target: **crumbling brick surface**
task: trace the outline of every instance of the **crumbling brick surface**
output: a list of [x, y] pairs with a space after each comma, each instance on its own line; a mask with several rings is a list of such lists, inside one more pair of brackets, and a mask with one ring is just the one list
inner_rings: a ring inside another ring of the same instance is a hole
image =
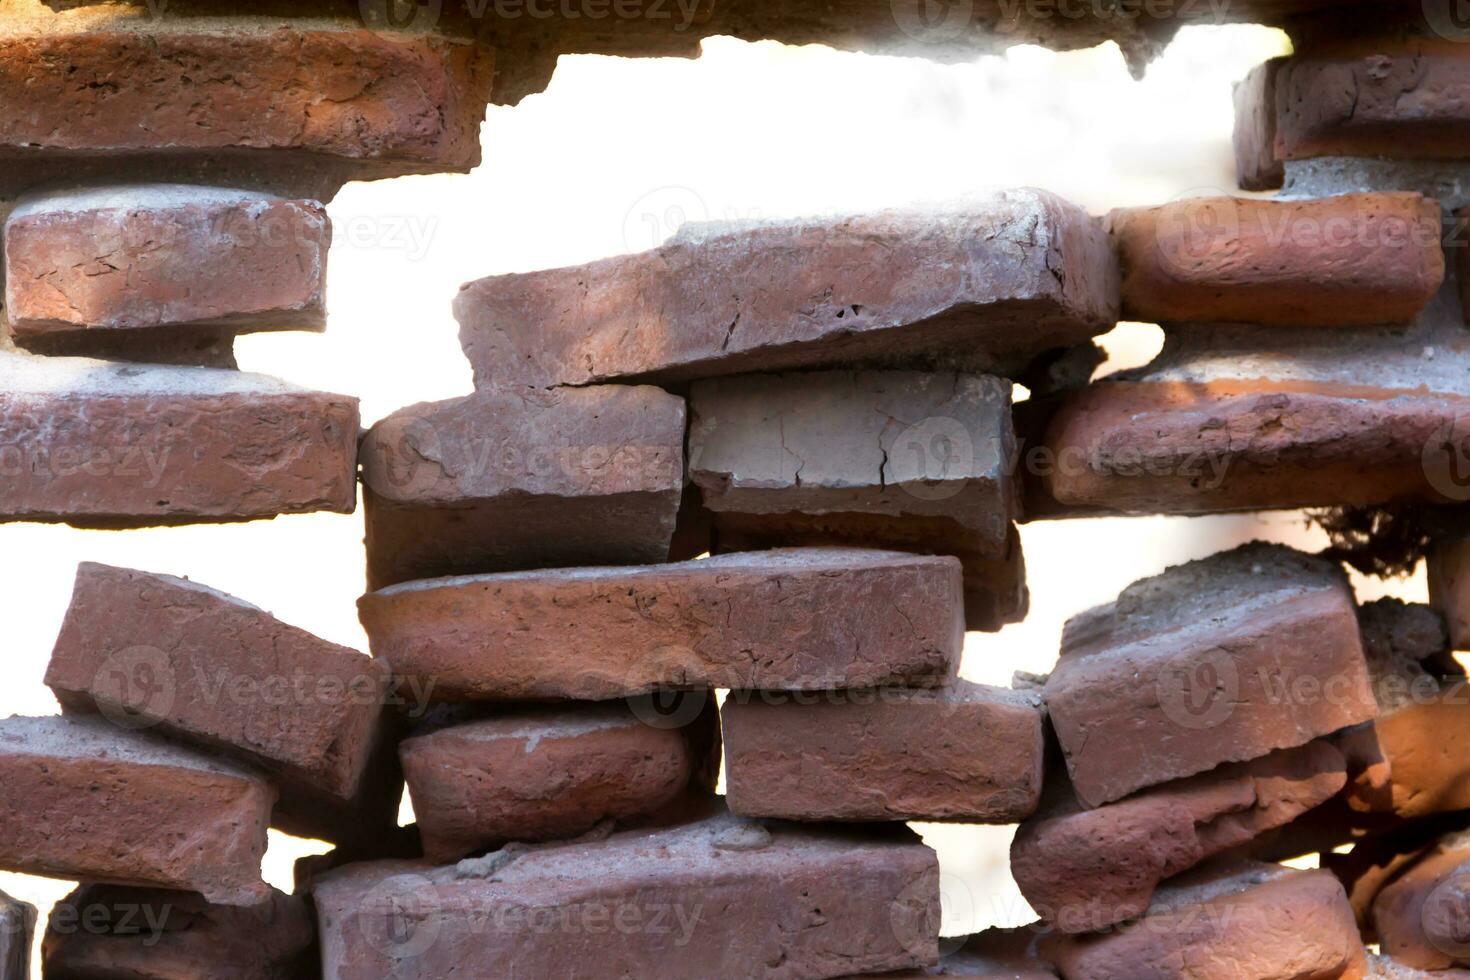
[[1405, 966], [1426, 970], [1441, 970], [1455, 966], [1470, 966], [1470, 945], [1463, 926], [1470, 911], [1470, 841], [1463, 832], [1441, 838], [1404, 866], [1373, 900], [1371, 911], [1373, 928], [1383, 952]]
[[37, 920], [37, 911], [35, 907], [0, 892], [0, 980], [30, 980], [31, 949]]
[[662, 688], [705, 688], [821, 690], [901, 684], [933, 687], [954, 674], [964, 640], [959, 568], [954, 559], [852, 549], [792, 549], [741, 553], [667, 565], [586, 568], [472, 576], [407, 583], [363, 596], [358, 608], [374, 654], [387, 659], [399, 677], [435, 685], [436, 696], [454, 699], [604, 699], [642, 694]]
[[0, 866], [12, 871], [113, 884], [197, 891], [213, 902], [251, 906], [269, 897], [267, 887], [259, 878], [275, 791], [264, 778], [196, 751], [178, 748], [154, 736], [125, 729], [101, 718], [11, 718], [0, 722]]
[[1117, 265], [1099, 221], [1051, 194], [1017, 189], [954, 212], [895, 211], [835, 220], [685, 225], [674, 239], [653, 251], [609, 259], [579, 267], [489, 278], [464, 286], [455, 304], [463, 344], [480, 386], [512, 382], [546, 385], [637, 379], [665, 383], [738, 373], [866, 364], [945, 364], [998, 373], [1019, 369], [1043, 352], [1075, 345], [1112, 328], [1118, 312]]
[[828, 696], [799, 697], [780, 692], [732, 693], [723, 706], [728, 801], [731, 810], [744, 816], [801, 820], [952, 820], [977, 823], [1012, 823], [1034, 812], [1041, 792], [1043, 751], [1042, 721], [1038, 696], [959, 680], [935, 691], [892, 689], [833, 692]]

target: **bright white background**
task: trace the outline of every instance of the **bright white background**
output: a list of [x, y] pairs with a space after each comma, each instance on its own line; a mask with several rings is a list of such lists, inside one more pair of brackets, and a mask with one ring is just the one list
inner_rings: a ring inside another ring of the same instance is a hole
[[[554, 267], [653, 246], [684, 218], [739, 218], [856, 211], [1029, 184], [1054, 190], [1099, 214], [1114, 206], [1158, 203], [1186, 193], [1233, 190], [1231, 84], [1257, 63], [1284, 50], [1284, 36], [1259, 27], [1187, 28], [1141, 82], [1129, 78], [1116, 47], [1061, 54], [1028, 47], [958, 66], [713, 38], [695, 61], [564, 57], [549, 90], [513, 108], [492, 108], [483, 130], [485, 164], [469, 176], [417, 177], [347, 187], [329, 207], [337, 234], [330, 258], [330, 328], [325, 335], [261, 335], [239, 343], [241, 367], [361, 397], [365, 425], [404, 404], [466, 393], [471, 377], [459, 350], [449, 304], [460, 283], [489, 274]], [[41, 680], [78, 560], [88, 559], [182, 575], [241, 596], [331, 640], [366, 649], [353, 606], [362, 588], [361, 516], [308, 515], [252, 524], [110, 533], [31, 525], [0, 526], [0, 622], [8, 683], [0, 687], [0, 713], [52, 713], [57, 707]], [[1257, 536], [1320, 546], [1294, 514], [1269, 518], [1091, 520], [1027, 526], [1023, 535], [1033, 599], [1030, 619], [997, 635], [971, 634], [963, 674], [1005, 685], [1014, 669], [1048, 670], [1065, 617], [1111, 597], [1133, 579]], [[942, 855], [947, 934], [1030, 919], [1005, 870], [1010, 829], [924, 826], [920, 829]], [[1145, 361], [1159, 343], [1157, 328], [1132, 325], [1106, 339], [1116, 365]], [[324, 847], [273, 834], [266, 878], [289, 891], [294, 857]], [[0, 873], [0, 888], [47, 909], [70, 885]], [[1423, 598], [1421, 579], [1395, 585], [1396, 594]], [[1365, 597], [1384, 592], [1376, 581], [1361, 587]]]

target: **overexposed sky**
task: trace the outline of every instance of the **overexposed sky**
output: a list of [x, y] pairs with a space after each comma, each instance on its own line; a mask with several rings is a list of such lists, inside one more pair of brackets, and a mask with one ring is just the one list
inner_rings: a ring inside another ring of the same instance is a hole
[[[484, 165], [471, 175], [415, 177], [347, 187], [329, 207], [336, 235], [329, 262], [329, 331], [324, 335], [265, 334], [239, 342], [241, 367], [361, 397], [365, 424], [411, 402], [456, 396], [471, 389], [449, 305], [460, 283], [486, 275], [560, 266], [654, 246], [681, 221], [834, 213], [957, 198], [1024, 184], [1051, 189], [1100, 214], [1113, 206], [1158, 203], [1186, 193], [1233, 190], [1231, 83], [1286, 46], [1282, 34], [1258, 27], [1187, 28], [1141, 82], [1131, 79], [1115, 46], [1062, 54], [1027, 47], [957, 66], [765, 43], [709, 39], [699, 60], [564, 57], [549, 90], [513, 108], [491, 108], [483, 130]], [[41, 681], [78, 560], [93, 560], [182, 575], [238, 595], [326, 638], [366, 649], [353, 604], [362, 590], [361, 516], [308, 515], [247, 524], [111, 533], [32, 525], [0, 526], [0, 606], [9, 683], [0, 688], [0, 714], [54, 712], [57, 706]], [[1255, 536], [1295, 539], [1301, 520], [1286, 518], [1091, 520], [1027, 526], [1023, 533], [1033, 599], [1031, 619], [996, 635], [972, 634], [963, 673], [977, 680], [1007, 684], [1013, 669], [1045, 670], [1054, 659], [1061, 622], [1071, 613], [1111, 598], [1131, 580]], [[923, 828], [945, 867], [946, 933], [1029, 918], [1004, 869], [1009, 828]], [[0, 888], [47, 908], [69, 885], [0, 874]], [[291, 859], [315, 846], [274, 835], [266, 877], [289, 891]], [[1146, 358], [1156, 329], [1122, 327], [1108, 344], [1120, 359]], [[1422, 597], [1422, 581], [1412, 581], [1406, 594]]]

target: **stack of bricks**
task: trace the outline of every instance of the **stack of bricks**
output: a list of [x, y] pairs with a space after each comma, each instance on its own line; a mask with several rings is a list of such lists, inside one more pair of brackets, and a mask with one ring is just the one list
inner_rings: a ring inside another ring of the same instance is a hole
[[[333, 19], [150, 18], [83, 2], [17, 15], [0, 37], [0, 136], [8, 340], [0, 355], [0, 446], [23, 446], [28, 460], [0, 490], [4, 518], [123, 528], [351, 509], [363, 484], [367, 591], [358, 604], [372, 656], [315, 637], [244, 601], [173, 575], [83, 563], [45, 675], [62, 714], [0, 721], [0, 868], [79, 881], [46, 921], [41, 966], [48, 977], [859, 977], [1271, 979], [1454, 976], [1470, 963], [1470, 707], [1455, 650], [1470, 648], [1470, 522], [1457, 522], [1470, 362], [1463, 271], [1447, 260], [1441, 231], [1470, 218], [1469, 52], [1396, 24], [1340, 37], [1313, 21], [1293, 56], [1259, 68], [1237, 90], [1242, 187], [1285, 187], [1278, 199], [1200, 198], [1095, 217], [1044, 191], [1014, 190], [952, 207], [806, 221], [692, 225], [652, 252], [467, 284], [454, 303], [475, 392], [394, 412], [359, 438], [356, 401], [236, 372], [231, 339], [244, 331], [322, 328], [328, 200], [342, 181], [472, 168], [499, 38], [364, 30]], [[1055, 670], [1001, 690], [958, 677], [965, 636], [1020, 621], [1029, 603], [1018, 521], [1386, 505], [1430, 510], [1430, 605], [1357, 602], [1339, 557], [1255, 542], [1161, 572], [1067, 622]], [[941, 941], [939, 864], [908, 821], [1016, 825], [1010, 868], [1038, 921]], [[1094, 380], [1096, 339], [1123, 318], [1160, 322], [1168, 339], [1152, 365]], [[293, 895], [261, 880], [268, 827], [335, 846], [299, 863]], [[24, 977], [36, 910], [0, 896], [0, 978]], [[513, 51], [512, 92], [537, 60]], [[417, 824], [397, 826], [405, 786]]]

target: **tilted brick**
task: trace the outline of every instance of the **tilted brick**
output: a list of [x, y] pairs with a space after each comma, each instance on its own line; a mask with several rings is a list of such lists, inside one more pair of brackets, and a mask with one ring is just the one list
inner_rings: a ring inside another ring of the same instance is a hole
[[198, 891], [210, 901], [234, 905], [255, 905], [269, 896], [259, 873], [275, 791], [263, 777], [192, 750], [176, 747], [148, 734], [129, 731], [99, 718], [12, 718], [0, 721], [0, 867], [11, 871], [113, 884]]
[[395, 861], [352, 865], [326, 876], [314, 885], [324, 956], [340, 980], [396, 975], [406, 980], [441, 977], [456, 971], [475, 976], [498, 976], [509, 962], [532, 976], [656, 976], [670, 980], [747, 975], [753, 966], [774, 980], [830, 977], [929, 966], [937, 960], [938, 866], [933, 853], [902, 827], [880, 837], [871, 832], [760, 826], [725, 815], [669, 830], [624, 832], [601, 841], [545, 847], [440, 869]]
[[1470, 836], [1463, 832], [1441, 838], [1407, 864], [1379, 891], [1371, 906], [1372, 925], [1383, 953], [1402, 965], [1425, 970], [1442, 970], [1455, 966], [1470, 966], [1470, 943], [1465, 939], [1464, 922], [1470, 914]]
[[267, 900], [251, 908], [211, 904], [193, 892], [85, 884], [58, 901], [51, 911], [42, 946], [43, 975], [61, 980], [88, 977], [127, 977], [133, 980], [190, 980], [203, 977], [267, 980], [316, 976], [320, 968], [315, 947], [316, 922], [305, 900], [272, 889]]
[[37, 920], [37, 911], [35, 907], [0, 892], [0, 980], [30, 980], [31, 949]]
[[281, 622], [262, 609], [199, 584], [169, 576], [91, 563], [80, 564], [71, 601], [44, 679], [67, 710], [97, 711], [226, 753], [270, 773], [282, 791], [275, 824], [305, 835], [334, 839], [395, 824], [402, 784], [369, 770], [393, 749], [382, 744], [389, 734], [383, 712], [391, 678], [384, 663]]
[[329, 199], [343, 181], [445, 171], [466, 172], [480, 161], [478, 133], [489, 93], [491, 62], [487, 48], [431, 36], [363, 30], [267, 26], [258, 30], [176, 30], [189, 21], [168, 17], [160, 28], [150, 21], [81, 31], [15, 32], [0, 35], [0, 158], [5, 168], [0, 195], [46, 180], [64, 167], [72, 179], [113, 178], [124, 162], [132, 179], [274, 187], [296, 195]]
[[1429, 553], [1426, 566], [1430, 604], [1443, 615], [1448, 628], [1449, 643], [1454, 650], [1470, 650], [1470, 537], [1446, 538], [1436, 542]]
[[1079, 800], [1096, 807], [1143, 788], [1297, 745], [1373, 718], [1376, 711], [1350, 589], [1337, 565], [1281, 546], [1255, 543], [1176, 567], [1127, 587], [1117, 601], [1072, 618], [1064, 630], [1061, 656], [1044, 687], [1045, 702]]
[[712, 696], [700, 692], [689, 695], [704, 705], [686, 726], [679, 717], [641, 716], [622, 702], [578, 704], [546, 709], [523, 708], [428, 731], [403, 741], [400, 749], [406, 778], [427, 859], [441, 864], [509, 843], [572, 838], [613, 820], [621, 827], [651, 822], [688, 804], [691, 794], [712, 795], [719, 764], [719, 723]]
[[832, 220], [687, 225], [669, 242], [654, 250], [566, 269], [492, 277], [464, 286], [455, 304], [463, 346], [481, 387], [492, 383], [571, 384], [630, 379], [675, 382], [736, 373], [869, 364], [959, 367], [1005, 374], [1020, 369], [1042, 352], [1069, 347], [1110, 329], [1118, 317], [1117, 268], [1100, 222], [1053, 195], [1018, 189], [955, 211], [894, 211]]
[[485, 390], [463, 398], [409, 406], [380, 421], [366, 434], [361, 446], [369, 588], [436, 576], [570, 566], [667, 561], [683, 486], [684, 400], [652, 387], [601, 386], [587, 389]]
[[99, 333], [144, 331], [167, 326], [194, 325], [201, 334], [229, 335], [266, 330], [323, 328], [326, 261], [332, 228], [323, 207], [314, 201], [289, 201], [246, 192], [176, 185], [134, 185], [75, 193], [52, 194], [30, 199], [12, 212], [5, 224], [6, 306], [11, 333], [20, 344], [43, 350], [47, 341], [66, 334], [74, 346]]
[[1063, 773], [1048, 773], [1046, 793], [1039, 811], [1021, 824], [1011, 846], [1011, 871], [1028, 903], [1047, 921], [1066, 933], [1099, 931], [1144, 913], [1159, 883], [1211, 857], [1251, 843], [1259, 834], [1287, 823], [1336, 794], [1346, 782], [1343, 756], [1329, 743], [1321, 740], [1144, 790], [1127, 798], [1091, 810], [1080, 808]]
[[359, 601], [359, 612], [374, 654], [388, 660], [396, 674], [449, 699], [606, 699], [640, 694], [663, 688], [705, 688], [821, 690], [894, 684], [934, 686], [953, 676], [964, 643], [959, 570], [954, 559], [852, 549], [792, 549], [733, 554], [665, 565], [555, 569], [412, 582], [368, 594]]
[[1122, 314], [1125, 319], [1160, 323], [1223, 322], [1323, 327], [1407, 323], [1419, 313], [1438, 290], [1446, 274], [1439, 204], [1414, 193], [1346, 194], [1322, 199], [1281, 201], [1224, 197], [1191, 198], [1156, 207], [1114, 210], [1108, 220], [1122, 270]]
[[1034, 812], [1041, 794], [1043, 750], [1042, 720], [1037, 695], [957, 680], [935, 691], [893, 689], [834, 692], [806, 697], [779, 692], [733, 692], [722, 706], [728, 803], [732, 811], [748, 817], [841, 821], [946, 820], [980, 823], [1012, 823]]
[[131, 365], [80, 358], [40, 357], [0, 348], [0, 520], [60, 521], [78, 525], [122, 527], [252, 519], [316, 510], [351, 512], [355, 505], [354, 463], [358, 428], [357, 399], [301, 389], [267, 377], [218, 369]]
[[1292, 980], [1303, 977], [1361, 978], [1366, 970], [1365, 953], [1341, 884], [1329, 873], [1248, 862], [1212, 864], [1171, 881], [1157, 891], [1146, 915], [1130, 928], [1093, 935], [1072, 936], [1057, 934], [1043, 938], [1040, 947], [1066, 980], [1116, 980], [1121, 977], [1189, 977], [1193, 980]]

